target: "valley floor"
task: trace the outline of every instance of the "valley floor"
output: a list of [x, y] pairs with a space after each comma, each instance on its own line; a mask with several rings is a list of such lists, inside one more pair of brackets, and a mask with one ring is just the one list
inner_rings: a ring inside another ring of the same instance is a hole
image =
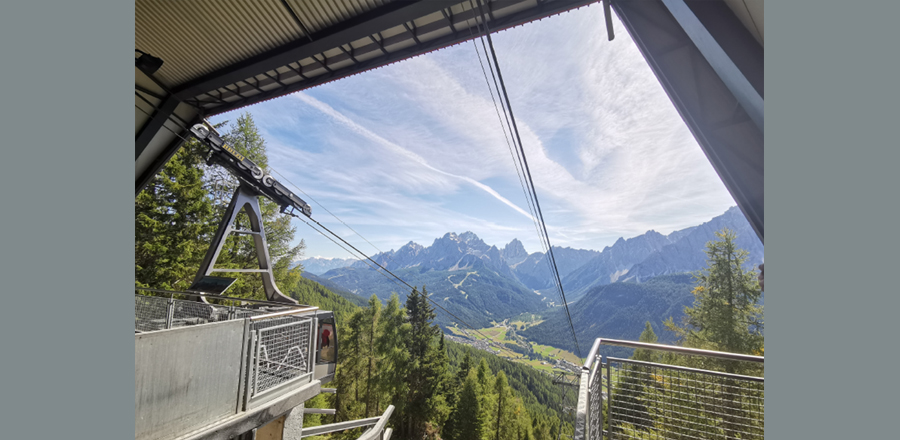
[[[511, 323], [507, 320], [492, 327], [479, 329], [475, 331], [454, 327], [448, 328], [453, 334], [447, 334], [448, 339], [471, 346], [481, 350], [490, 352], [508, 360], [524, 364], [543, 372], [553, 375], [564, 372], [571, 373], [578, 373], [582, 361], [578, 356], [571, 352], [554, 347], [535, 343], [515, 333], [516, 328], [522, 328], [524, 323], [516, 320]], [[542, 321], [531, 321], [524, 325], [534, 325]]]

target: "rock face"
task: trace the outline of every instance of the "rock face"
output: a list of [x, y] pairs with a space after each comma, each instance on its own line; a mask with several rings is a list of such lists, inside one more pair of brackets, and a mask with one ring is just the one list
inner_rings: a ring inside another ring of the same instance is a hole
[[526, 259], [529, 255], [521, 242], [517, 239], [514, 239], [502, 249], [501, 254], [511, 268], [513, 268]]
[[[478, 263], [502, 276], [515, 279], [514, 275], [499, 249], [495, 246], [489, 246], [474, 233], [469, 231], [460, 234], [450, 232], [437, 239], [427, 248], [413, 242], [409, 242], [398, 250], [379, 253], [371, 258], [390, 270], [417, 267], [422, 271], [453, 271], [471, 269]], [[364, 262], [357, 262], [352, 267], [363, 268], [368, 267]]]
[[[541, 252], [528, 254], [521, 242], [515, 238], [501, 249], [487, 244], [474, 233], [469, 231], [460, 234], [448, 232], [426, 247], [411, 241], [398, 249], [374, 255], [373, 260], [418, 286], [424, 285], [454, 313], [470, 323], [488, 324], [526, 312], [536, 312], [558, 303], [554, 282], [545, 254]], [[701, 225], [673, 232], [667, 236], [653, 230], [629, 239], [621, 238], [601, 251], [553, 247], [553, 252], [568, 301], [585, 300], [592, 294], [618, 292], [615, 300], [594, 308], [623, 306], [621, 301], [630, 300], [624, 292], [644, 292], [633, 285], [656, 278], [658, 282], [646, 288], [655, 293], [647, 297], [658, 302], [670, 292], [678, 292], [680, 299], [670, 304], [666, 298], [666, 309], [681, 307], [684, 292], [689, 290], [684, 273], [700, 270], [706, 267], [705, 244], [715, 238], [714, 233], [726, 227], [737, 233], [737, 246], [750, 252], [746, 269], [753, 269], [762, 262], [763, 246], [738, 208], [734, 207]], [[398, 287], [361, 261], [321, 274], [335, 285], [366, 297], [374, 293], [384, 300]], [[627, 324], [639, 330], [643, 328], [643, 318]], [[307, 272], [315, 273], [316, 269], [304, 263]], [[626, 321], [610, 321], [611, 328]], [[633, 310], [642, 313], [655, 308]], [[622, 314], [616, 320], [625, 319], [627, 314]]]
[[716, 239], [715, 232], [727, 228], [736, 233], [736, 247], [748, 251], [749, 255], [745, 264], [745, 270], [754, 270], [763, 260], [764, 248], [749, 223], [737, 207], [732, 207], [723, 214], [682, 234], [680, 239], [656, 251], [630, 269], [627, 274], [622, 276], [620, 280], [639, 282], [661, 275], [701, 270], [706, 267], [706, 258], [705, 249], [706, 243]]
[[671, 243], [670, 238], [652, 230], [642, 235], [628, 239], [619, 238], [612, 246], [607, 247], [598, 255], [571, 273], [563, 279], [563, 284], [568, 296], [573, 300], [580, 298], [590, 288], [597, 285], [609, 284], [617, 281], [635, 265], [643, 261], [650, 255]]
[[732, 207], [724, 213], [703, 224], [674, 232], [666, 236], [651, 230], [644, 234], [627, 240], [621, 238], [612, 246], [605, 248], [599, 256], [594, 258], [564, 278], [563, 283], [568, 298], [575, 300], [584, 296], [587, 291], [594, 287], [619, 281], [642, 282], [661, 275], [673, 274], [697, 271], [706, 267], [705, 243], [716, 239], [715, 232], [727, 228], [735, 232], [737, 236], [736, 245], [749, 252], [746, 269], [750, 270], [756, 268], [763, 260], [763, 247], [749, 223], [737, 207]]
[[[530, 255], [515, 267], [514, 271], [519, 281], [534, 290], [538, 290], [554, 288], [555, 284], [551, 273], [546, 254], [541, 252], [537, 252]], [[595, 251], [553, 246], [553, 255], [561, 278], [565, 286], [565, 277], [602, 253]]]
[[305, 272], [308, 272], [316, 275], [320, 275], [330, 270], [350, 266], [356, 262], [358, 262], [358, 260], [352, 258], [346, 259], [340, 259], [336, 258], [332, 259], [315, 257], [301, 260], [299, 262], [303, 267]]

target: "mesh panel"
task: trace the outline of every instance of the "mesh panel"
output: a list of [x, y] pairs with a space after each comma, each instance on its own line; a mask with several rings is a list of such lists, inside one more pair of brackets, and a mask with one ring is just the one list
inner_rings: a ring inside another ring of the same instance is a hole
[[311, 366], [309, 356], [311, 346], [312, 320], [291, 317], [264, 320], [259, 322], [253, 323], [253, 327], [258, 330], [257, 335], [258, 346], [253, 364], [253, 384], [251, 397], [259, 394], [278, 385], [311, 372]]
[[602, 385], [603, 365], [598, 358], [594, 363], [592, 374], [593, 379], [590, 384], [590, 392], [589, 396], [591, 412], [590, 417], [590, 440], [601, 439], [602, 419]]
[[612, 370], [610, 379], [611, 391], [608, 416], [610, 437], [616, 439], [764, 439], [764, 382], [760, 379], [721, 373], [682, 369], [677, 367], [636, 363], [625, 360], [609, 359]]
[[165, 298], [139, 295], [135, 295], [135, 330], [143, 332], [166, 329], [167, 305], [168, 300]]

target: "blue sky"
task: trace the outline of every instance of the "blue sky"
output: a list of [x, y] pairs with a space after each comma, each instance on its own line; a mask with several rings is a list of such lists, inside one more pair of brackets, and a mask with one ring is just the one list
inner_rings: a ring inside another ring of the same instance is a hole
[[[537, 234], [472, 42], [468, 42], [216, 117], [212, 121], [234, 120], [240, 113], [250, 112], [265, 138], [271, 166], [383, 251], [396, 249], [411, 240], [427, 246], [446, 232], [473, 231], [488, 243], [500, 247], [518, 237], [529, 252], [541, 251]], [[665, 234], [709, 220], [735, 204], [620, 22], [614, 17], [616, 39], [607, 41], [601, 5], [593, 5], [492, 35], [552, 245], [601, 250], [620, 237], [630, 238], [652, 229]], [[349, 254], [296, 219], [296, 240], [306, 240], [306, 256], [349, 258]], [[314, 218], [368, 254], [378, 251], [309, 199]]]

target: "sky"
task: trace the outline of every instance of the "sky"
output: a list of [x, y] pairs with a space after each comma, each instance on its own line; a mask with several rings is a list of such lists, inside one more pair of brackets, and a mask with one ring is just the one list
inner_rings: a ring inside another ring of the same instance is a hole
[[[314, 218], [367, 254], [396, 249], [411, 241], [427, 246], [446, 233], [472, 231], [487, 243], [502, 247], [517, 237], [529, 253], [542, 249], [511, 154], [475, 49], [482, 48], [470, 41], [212, 118], [211, 122], [231, 121], [249, 111], [265, 140], [273, 174], [311, 205]], [[653, 230], [665, 234], [707, 221], [736, 205], [623, 26], [614, 15], [615, 40], [608, 42], [601, 5], [595, 4], [491, 35], [552, 245], [601, 250], [621, 237], [628, 238]], [[348, 253], [295, 218], [296, 240], [306, 242], [304, 257], [349, 258]]]

